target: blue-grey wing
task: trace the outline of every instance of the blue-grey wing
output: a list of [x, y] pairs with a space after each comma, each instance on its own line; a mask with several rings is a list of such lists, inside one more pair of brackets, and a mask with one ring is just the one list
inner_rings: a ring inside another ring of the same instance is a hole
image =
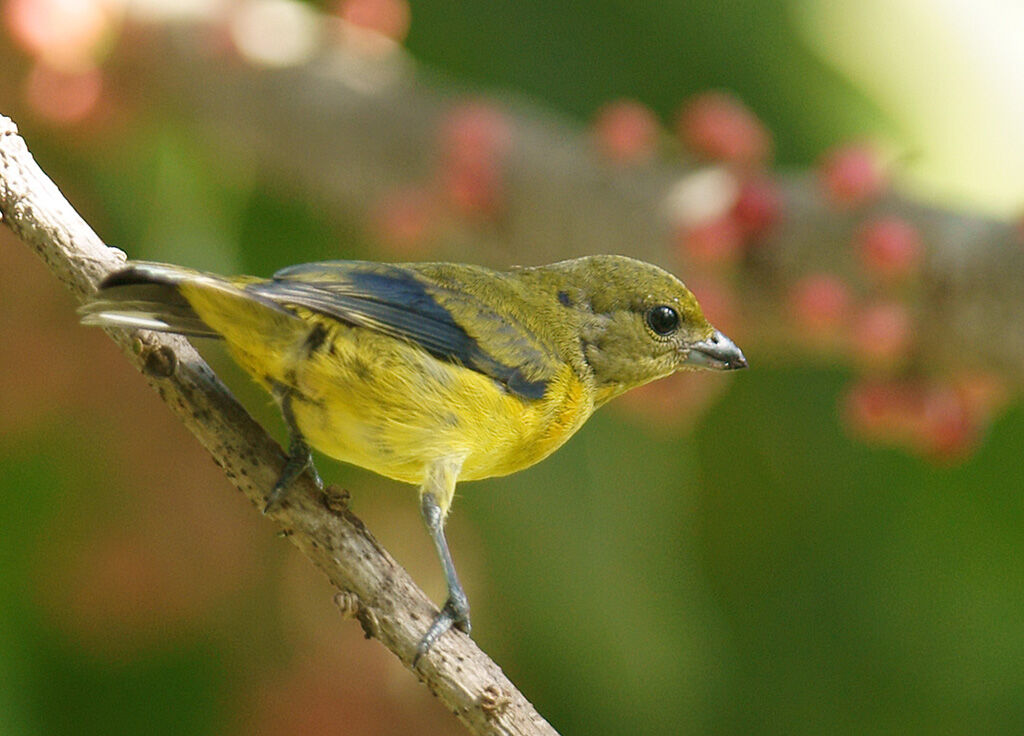
[[[247, 291], [285, 306], [297, 306], [332, 317], [344, 323], [372, 330], [417, 344], [436, 358], [457, 363], [493, 378], [513, 393], [529, 399], [541, 399], [556, 368], [554, 355], [512, 317], [500, 314], [469, 293], [437, 284], [422, 274], [403, 266], [355, 261], [332, 261], [294, 266], [278, 271], [271, 280], [245, 285]], [[472, 315], [472, 325], [465, 324], [467, 315]]]

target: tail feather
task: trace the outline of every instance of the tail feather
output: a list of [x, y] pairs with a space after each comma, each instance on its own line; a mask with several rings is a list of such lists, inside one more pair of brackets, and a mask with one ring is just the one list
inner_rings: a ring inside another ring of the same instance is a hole
[[212, 276], [176, 266], [145, 262], [131, 262], [124, 268], [109, 275], [100, 283], [96, 298], [78, 309], [83, 324], [101, 326], [138, 328], [203, 337], [220, 337], [220, 335], [203, 321], [177, 288], [186, 281], [207, 280], [220, 280]]
[[[274, 302], [245, 288], [246, 284], [256, 280], [245, 277], [227, 278], [168, 264], [136, 261], [109, 275], [100, 284], [96, 298], [79, 309], [83, 323], [91, 325], [138, 328], [196, 336], [221, 338], [227, 341], [238, 359], [244, 362], [243, 353], [257, 353], [261, 357], [246, 364], [268, 368], [266, 353], [284, 352], [293, 341], [305, 339], [310, 328], [299, 316]], [[253, 345], [263, 346], [254, 351]]]
[[187, 314], [173, 314], [166, 305], [158, 302], [124, 301], [111, 299], [92, 302], [79, 309], [82, 324], [106, 327], [123, 327], [175, 333], [195, 337], [219, 337], [218, 333], [212, 330], [193, 313]]

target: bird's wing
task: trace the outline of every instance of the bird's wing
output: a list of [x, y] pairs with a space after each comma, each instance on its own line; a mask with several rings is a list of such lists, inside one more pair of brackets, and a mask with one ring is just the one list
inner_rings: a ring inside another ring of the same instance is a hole
[[272, 279], [243, 285], [246, 291], [285, 306], [297, 306], [329, 316], [348, 324], [372, 330], [417, 344], [436, 358], [460, 364], [493, 378], [513, 393], [528, 399], [541, 399], [558, 369], [557, 358], [539, 339], [509, 315], [500, 314], [477, 297], [462, 290], [441, 285], [424, 274], [403, 266], [355, 261], [333, 261], [292, 266], [277, 272]]

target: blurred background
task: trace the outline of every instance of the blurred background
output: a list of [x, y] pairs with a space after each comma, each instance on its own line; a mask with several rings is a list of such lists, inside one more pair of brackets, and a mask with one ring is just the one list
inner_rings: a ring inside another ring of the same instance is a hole
[[[37, 160], [105, 241], [139, 257], [225, 272], [266, 275], [291, 263], [338, 258], [467, 260], [502, 267], [607, 251], [642, 257], [671, 268], [696, 290], [713, 321], [742, 345], [753, 367], [736, 375], [683, 375], [635, 391], [601, 410], [566, 447], [528, 472], [459, 487], [448, 536], [473, 607], [474, 637], [562, 734], [1018, 734], [1024, 731], [1024, 413], [1020, 408], [1022, 240], [1016, 219], [1024, 197], [1024, 10], [1012, 0], [625, 2], [355, 0], [319, 5], [275, 1], [2, 0], [0, 112], [14, 118]], [[448, 734], [464, 730], [396, 659], [333, 608], [331, 587], [234, 489], [101, 332], [77, 326], [74, 302], [26, 247], [0, 227], [0, 734]], [[321, 474], [352, 492], [352, 509], [437, 602], [444, 585], [411, 489], [320, 457]], [[283, 438], [278, 413], [213, 343], [198, 346], [253, 414]]]

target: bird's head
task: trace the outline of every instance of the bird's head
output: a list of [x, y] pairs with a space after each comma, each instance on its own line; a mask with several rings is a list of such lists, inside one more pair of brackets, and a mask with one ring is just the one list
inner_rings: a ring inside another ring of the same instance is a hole
[[697, 369], [732, 370], [747, 367], [747, 361], [741, 350], [727, 337], [709, 323], [695, 297], [680, 280], [657, 266], [622, 256], [591, 256], [555, 265], [566, 270], [567, 281], [573, 287], [564, 291], [564, 298], [585, 315], [580, 324], [580, 341], [584, 359], [593, 371], [601, 402], [632, 388], [679, 371]]

